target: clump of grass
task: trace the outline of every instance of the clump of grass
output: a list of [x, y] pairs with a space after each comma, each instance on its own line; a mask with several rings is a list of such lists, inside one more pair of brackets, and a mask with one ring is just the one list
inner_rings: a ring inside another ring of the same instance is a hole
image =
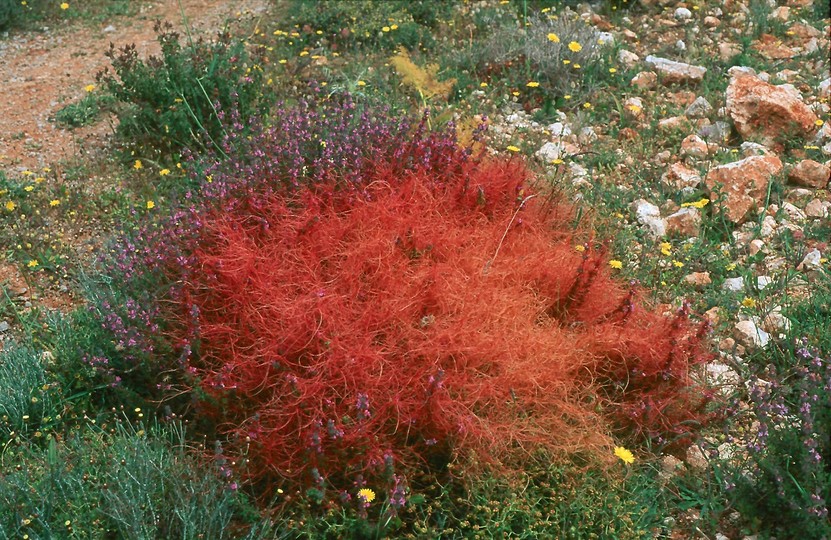
[[238, 538], [243, 536], [247, 527], [243, 520], [247, 504], [233, 480], [224, 474], [221, 453], [208, 463], [189, 452], [182, 425], [177, 422], [149, 427], [135, 418], [142, 413], [137, 410], [110, 417], [100, 425], [88, 424], [65, 439], [51, 438], [41, 447], [24, 442], [5, 450], [0, 479], [0, 535], [7, 537], [50, 538], [71, 537], [79, 533], [126, 538]]
[[0, 0], [0, 30], [4, 30], [11, 25], [16, 14], [20, 7], [20, 2], [17, 0]]
[[392, 0], [381, 2], [370, 0], [354, 0], [348, 3], [335, 0], [294, 0], [289, 11], [289, 21], [302, 30], [302, 36], [309, 42], [325, 46], [334, 50], [352, 49], [356, 46], [373, 46], [380, 49], [390, 50], [402, 45], [409, 50], [424, 50], [432, 48], [436, 43], [434, 35], [451, 16], [459, 1], [455, 0], [430, 1], [424, 0]]
[[528, 15], [526, 24], [504, 24], [493, 30], [475, 46], [465, 53], [466, 58], [464, 62], [473, 64], [482, 81], [502, 78], [522, 90], [523, 99], [535, 107], [542, 105], [546, 99], [550, 100], [570, 94], [577, 100], [591, 91], [596, 83], [593, 73], [601, 71], [606, 64], [604, 53], [608, 49], [598, 43], [599, 33], [569, 9], [557, 15], [545, 14]]
[[44, 432], [60, 421], [62, 409], [60, 390], [55, 383], [54, 378], [49, 375], [44, 364], [51, 360], [51, 356], [40, 354], [30, 347], [10, 343], [0, 358], [0, 385], [4, 390], [0, 398], [0, 443], [21, 437], [40, 437]]

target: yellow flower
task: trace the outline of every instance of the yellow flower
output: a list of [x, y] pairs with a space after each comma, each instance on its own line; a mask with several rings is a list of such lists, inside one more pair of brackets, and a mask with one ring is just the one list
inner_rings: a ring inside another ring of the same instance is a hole
[[161, 175], [159, 176], [165, 176], [169, 175], [171, 171], [169, 169], [165, 168], [161, 170], [160, 170], [159, 174]]
[[146, 208], [149, 210], [154, 208], [155, 206], [155, 202], [151, 200], [148, 200], [146, 204]]
[[624, 447], [614, 447], [614, 455], [627, 464], [632, 464], [636, 460], [632, 452]]
[[560, 39], [556, 33], [549, 33], [547, 36], [548, 40], [555, 43], [559, 43], [560, 41]]
[[34, 180], [36, 184], [39, 184], [45, 181], [45, 178], [43, 177], [38, 177]]
[[614, 269], [622, 269], [623, 265], [623, 263], [619, 260], [610, 260], [609, 262], [609, 266]]
[[285, 59], [281, 59], [277, 62], [280, 64], [286, 64], [287, 62], [287, 60]]
[[396, 24], [392, 24], [390, 27], [391, 30], [396, 30], [398, 29], [398, 25]]
[[562, 159], [558, 158], [552, 160], [551, 163], [557, 165], [563, 164], [564, 162]]
[[376, 496], [373, 490], [365, 488], [359, 490], [357, 495], [361, 499], [366, 503], [370, 503], [374, 500]]
[[484, 88], [488, 87], [488, 83], [486, 82], [481, 82], [480, 85], [480, 87]]
[[583, 108], [588, 109], [592, 108], [592, 106], [590, 102], [586, 102], [583, 104]]
[[55, 207], [61, 204], [59, 199], [55, 199], [50, 201], [50, 207]]
[[745, 297], [740, 304], [744, 307], [749, 308], [753, 308], [757, 305], [755, 299], [749, 297]]
[[815, 122], [815, 124], [817, 127], [821, 127], [824, 123], [825, 122], [821, 119], [817, 119]]
[[609, 68], [609, 73], [613, 74], [617, 72], [617, 69], [615, 68]]
[[388, 26], [384, 26], [382, 29], [383, 32], [388, 32], [390, 31], [390, 27]]
[[583, 245], [577, 245], [573, 248], [577, 251], [580, 252], [584, 252], [585, 250], [585, 246]]
[[69, 8], [69, 4], [65, 2], [60, 4], [60, 8], [63, 10], [65, 10]]
[[95, 89], [95, 85], [91, 84], [88, 85], [84, 87], [84, 89], [88, 93], [93, 91]]
[[581, 67], [579, 63], [575, 63], [573, 66], [574, 69], [580, 69], [580, 67]]
[[527, 88], [528, 87], [533, 88], [539, 87], [539, 82], [533, 81], [526, 83]]
[[29, 185], [24, 188], [24, 189], [26, 192], [30, 192], [34, 190], [34, 186], [30, 185]]
[[16, 206], [16, 205], [13, 201], [9, 201], [5, 204], [5, 208], [9, 211], [11, 211], [15, 210]]
[[139, 170], [143, 168], [143, 165], [141, 161], [140, 160], [136, 160], [134, 163], [133, 168], [137, 170]]
[[309, 55], [309, 52], [307, 51], [301, 51], [299, 54], [300, 57]]
[[39, 264], [37, 260], [32, 259], [27, 263], [27, 267], [30, 268], [34, 268], [38, 266]]
[[676, 260], [673, 260], [672, 263], [675, 267], [680, 268], [684, 267], [684, 263], [680, 261]]
[[563, 61], [564, 66], [565, 65], [567, 65], [571, 63], [571, 60], [565, 59]]
[[576, 53], [582, 50], [582, 46], [577, 42], [575, 41], [571, 41], [568, 45], [569, 50]]
[[727, 265], [726, 265], [725, 269], [728, 271], [730, 271], [734, 270], [737, 266], [737, 264], [735, 263], [731, 263]]
[[512, 94], [513, 96], [518, 97], [520, 94], [520, 92], [518, 91], [513, 91]]
[[572, 99], [572, 96], [570, 95], [565, 95], [564, 94], [563, 99], [568, 100]]
[[521, 149], [517, 147], [512, 145], [510, 145], [506, 147], [507, 150], [511, 152], [519, 152], [520, 150]]
[[356, 82], [357, 86], [362, 86], [360, 87], [366, 86], [366, 82], [362, 80], [360, 80]]
[[684, 203], [680, 206], [685, 207], [694, 207], [700, 209], [706, 206], [710, 201], [710, 200], [706, 198], [703, 198], [698, 201], [685, 203]]
[[664, 242], [660, 244], [660, 248], [661, 252], [664, 256], [668, 256], [671, 254], [671, 250], [672, 246], [669, 242]]

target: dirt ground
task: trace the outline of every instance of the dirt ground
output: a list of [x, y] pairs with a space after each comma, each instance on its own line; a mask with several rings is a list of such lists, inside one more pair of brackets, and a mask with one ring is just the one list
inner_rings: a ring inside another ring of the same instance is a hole
[[50, 120], [59, 109], [83, 96], [87, 85], [94, 84], [95, 74], [110, 63], [104, 54], [111, 42], [118, 46], [134, 42], [141, 56], [159, 52], [153, 28], [155, 19], [168, 20], [182, 28], [182, 10], [194, 34], [211, 34], [220, 29], [228, 18], [244, 15], [257, 16], [265, 11], [268, 0], [164, 0], [144, 3], [133, 17], [119, 17], [103, 22], [98, 29], [82, 23], [66, 28], [51, 28], [47, 31], [16, 33], [0, 41], [0, 170], [14, 170], [35, 169], [103, 146], [112, 130], [111, 121], [106, 118], [93, 125], [70, 131], [57, 126]]

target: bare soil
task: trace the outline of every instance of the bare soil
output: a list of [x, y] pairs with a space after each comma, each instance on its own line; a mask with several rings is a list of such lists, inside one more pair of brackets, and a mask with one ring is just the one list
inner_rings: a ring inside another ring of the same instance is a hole
[[267, 0], [165, 0], [142, 4], [135, 16], [114, 18], [101, 24], [100, 29], [81, 24], [70, 27], [15, 34], [0, 42], [0, 169], [11, 170], [35, 169], [102, 147], [112, 129], [112, 120], [104, 119], [92, 125], [72, 130], [63, 129], [50, 120], [64, 106], [83, 97], [87, 85], [94, 84], [95, 74], [110, 63], [104, 55], [111, 42], [118, 46], [134, 42], [140, 55], [158, 54], [158, 46], [153, 28], [156, 19], [168, 20], [183, 28], [183, 12], [193, 34], [209, 35], [223, 28], [227, 20], [249, 15], [256, 17], [265, 12]]

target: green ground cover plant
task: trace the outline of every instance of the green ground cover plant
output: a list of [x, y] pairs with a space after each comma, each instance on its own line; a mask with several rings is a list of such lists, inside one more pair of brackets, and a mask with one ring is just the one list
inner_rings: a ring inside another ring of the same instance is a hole
[[160, 57], [140, 59], [133, 44], [117, 48], [113, 45], [106, 54], [112, 61], [113, 73], [106, 70], [97, 75], [97, 79], [116, 102], [115, 111], [119, 119], [118, 133], [126, 142], [170, 155], [188, 146], [204, 149], [218, 144], [227, 133], [223, 115], [232, 108], [239, 116], [239, 122], [232, 129], [242, 129], [254, 114], [264, 114], [268, 96], [262, 83], [264, 59], [256, 51], [252, 54], [241, 41], [232, 39], [229, 34], [220, 34], [212, 41], [194, 40], [188, 35], [185, 44], [180, 43], [184, 38], [174, 30], [171, 23], [158, 21], [155, 28], [162, 52]]

